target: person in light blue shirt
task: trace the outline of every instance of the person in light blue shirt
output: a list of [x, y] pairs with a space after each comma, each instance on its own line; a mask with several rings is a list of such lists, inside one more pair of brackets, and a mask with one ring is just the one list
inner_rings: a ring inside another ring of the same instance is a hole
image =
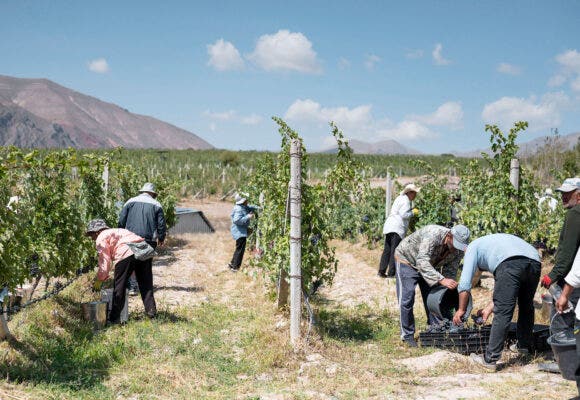
[[493, 301], [478, 313], [486, 321], [490, 314], [494, 313], [489, 343], [483, 356], [472, 354], [471, 358], [478, 363], [492, 370], [496, 370], [496, 363], [500, 358], [509, 326], [517, 303], [519, 309], [517, 327], [518, 348], [523, 352], [529, 351], [533, 341], [533, 330], [534, 318], [533, 299], [539, 282], [541, 266], [539, 255], [535, 248], [520, 238], [510, 234], [499, 233], [483, 236], [470, 243], [465, 252], [463, 267], [458, 287], [459, 295], [459, 306], [452, 321], [457, 325], [461, 324], [466, 309], [473, 276], [477, 268], [493, 273], [495, 281]]

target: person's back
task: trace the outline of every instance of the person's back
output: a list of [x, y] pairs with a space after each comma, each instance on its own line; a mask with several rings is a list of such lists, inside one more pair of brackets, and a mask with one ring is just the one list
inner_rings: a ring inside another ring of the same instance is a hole
[[142, 237], [151, 244], [157, 241], [163, 242], [165, 238], [166, 230], [164, 214], [160, 203], [148, 193], [142, 193], [137, 196], [130, 199], [126, 202], [121, 212], [119, 219], [119, 227], [129, 230]]

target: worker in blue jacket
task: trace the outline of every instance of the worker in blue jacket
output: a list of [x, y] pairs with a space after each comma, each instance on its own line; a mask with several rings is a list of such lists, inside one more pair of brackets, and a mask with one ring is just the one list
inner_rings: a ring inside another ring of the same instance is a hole
[[233, 238], [236, 242], [236, 247], [231, 261], [228, 265], [231, 271], [235, 272], [239, 270], [244, 256], [249, 225], [252, 219], [256, 217], [257, 206], [249, 205], [247, 203], [247, 199], [239, 194], [236, 194], [235, 199], [235, 205], [231, 214], [232, 225], [230, 230]]

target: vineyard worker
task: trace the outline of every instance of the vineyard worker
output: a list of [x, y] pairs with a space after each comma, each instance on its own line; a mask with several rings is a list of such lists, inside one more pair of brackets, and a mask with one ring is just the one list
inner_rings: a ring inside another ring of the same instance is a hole
[[450, 229], [439, 225], [427, 225], [404, 239], [395, 251], [396, 263], [396, 288], [400, 311], [400, 319], [401, 339], [411, 347], [417, 347], [414, 337], [415, 325], [413, 310], [415, 295], [415, 287], [419, 285], [429, 325], [440, 323], [429, 311], [427, 305], [427, 296], [432, 286], [441, 285], [454, 290], [457, 286], [455, 279], [459, 265], [469, 241], [470, 233], [469, 229], [463, 225], [457, 225]]
[[[568, 299], [575, 288], [580, 288], [580, 250], [578, 250], [575, 257], [572, 268], [565, 278], [565, 284], [559, 299], [557, 301], [555, 306], [558, 312], [561, 313], [565, 312], [568, 306]], [[580, 306], [577, 304], [575, 308], [575, 327], [574, 334], [576, 341], [576, 349], [578, 364], [575, 377], [580, 377]], [[576, 380], [577, 387], [580, 395], [580, 379], [578, 378]]]
[[[161, 205], [156, 199], [157, 195], [154, 185], [148, 182], [139, 190], [139, 195], [130, 199], [124, 204], [119, 217], [118, 227], [127, 229], [136, 234], [144, 238], [147, 243], [155, 249], [159, 245], [163, 245], [167, 231], [163, 209]], [[146, 286], [153, 286], [152, 262], [152, 258], [145, 261], [137, 261], [138, 265], [144, 270], [149, 284]], [[153, 315], [156, 313], [155, 308], [155, 302], [153, 298], [153, 292], [149, 293], [138, 287], [143, 301], [152, 302], [153, 306], [151, 310]], [[137, 285], [134, 281], [129, 284], [131, 291], [136, 291]]]
[[390, 210], [390, 213], [383, 226], [383, 233], [385, 236], [384, 247], [380, 261], [379, 269], [377, 275], [382, 278], [391, 277], [395, 277], [395, 251], [397, 247], [406, 234], [411, 217], [418, 214], [418, 210], [413, 208], [412, 203], [421, 188], [409, 183], [395, 200]]
[[521, 238], [510, 234], [499, 233], [483, 236], [470, 243], [465, 253], [462, 271], [458, 287], [459, 295], [459, 306], [452, 321], [456, 325], [461, 325], [468, 303], [473, 277], [477, 269], [493, 273], [495, 281], [493, 299], [486, 308], [478, 312], [485, 322], [491, 313], [495, 314], [492, 324], [489, 342], [484, 355], [471, 354], [471, 359], [489, 369], [496, 370], [496, 363], [500, 358], [508, 330], [517, 304], [519, 308], [517, 326], [517, 344], [514, 350], [519, 349], [523, 354], [532, 351], [534, 316], [533, 299], [539, 282], [541, 270], [540, 258], [537, 250]]
[[[555, 257], [555, 262], [551, 272], [541, 278], [541, 285], [548, 289], [552, 284], [560, 286], [562, 290], [566, 284], [564, 279], [571, 269], [576, 254], [580, 245], [580, 178], [567, 178], [560, 187], [555, 190], [561, 193], [562, 203], [567, 210], [564, 223], [560, 233], [558, 245]], [[556, 315], [556, 311], [554, 307], [552, 311], [551, 329], [554, 334], [556, 339], [571, 339], [571, 334], [574, 324], [574, 316], [570, 313]], [[580, 294], [580, 289], [575, 289], [568, 297], [574, 307], [577, 305]]]
[[558, 202], [553, 196], [553, 192], [550, 188], [546, 188], [543, 196], [539, 198], [538, 203], [538, 208], [541, 210], [546, 210], [551, 212], [555, 210], [557, 206]]
[[232, 225], [230, 230], [233, 238], [236, 242], [235, 250], [231, 261], [228, 265], [228, 267], [232, 272], [236, 272], [240, 269], [245, 251], [247, 237], [248, 235], [248, 227], [252, 219], [255, 218], [255, 213], [259, 207], [247, 204], [247, 199], [236, 192], [235, 199], [235, 205], [232, 211], [231, 216]]
[[142, 297], [146, 314], [153, 317], [156, 313], [156, 305], [153, 296], [153, 287], [151, 278], [135, 258], [128, 244], [143, 242], [143, 238], [126, 229], [116, 228], [109, 228], [103, 219], [94, 219], [89, 222], [85, 234], [95, 241], [98, 254], [98, 272], [93, 288], [98, 291], [102, 285], [102, 282], [108, 279], [111, 267], [114, 266], [112, 307], [108, 319], [112, 323], [119, 323], [120, 314], [125, 302], [125, 295], [128, 277], [134, 270], [141, 290], [149, 295]]

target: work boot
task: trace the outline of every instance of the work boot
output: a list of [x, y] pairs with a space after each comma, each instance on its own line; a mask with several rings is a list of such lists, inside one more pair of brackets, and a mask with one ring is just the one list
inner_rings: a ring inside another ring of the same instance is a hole
[[387, 278], [388, 276], [383, 272], [379, 271], [377, 274], [378, 277], [383, 278]]
[[413, 348], [417, 348], [418, 346], [417, 342], [415, 341], [414, 337], [407, 337], [409, 338], [404, 338], [403, 341], [408, 347]]

